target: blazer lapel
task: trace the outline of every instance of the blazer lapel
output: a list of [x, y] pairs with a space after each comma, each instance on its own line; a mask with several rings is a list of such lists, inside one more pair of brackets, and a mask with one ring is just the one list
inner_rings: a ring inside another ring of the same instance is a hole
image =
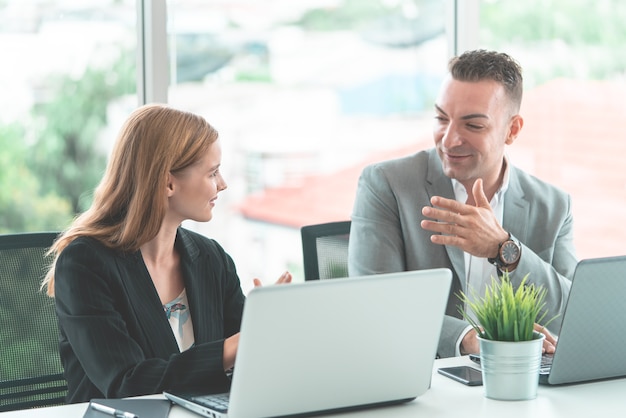
[[200, 255], [200, 250], [195, 242], [186, 235], [185, 231], [179, 228], [178, 232], [176, 245], [181, 255], [181, 266], [186, 287], [190, 313], [194, 326], [194, 337], [196, 344], [212, 340], [211, 339], [209, 326], [199, 326], [199, 324], [212, 324], [212, 316], [217, 314], [211, 311], [216, 308], [206, 301], [206, 295], [210, 293], [207, 287], [207, 281], [205, 276], [210, 273], [206, 271], [202, 272], [201, 263], [196, 261]]
[[154, 356], [165, 358], [178, 350], [178, 346], [165, 314], [157, 293], [148, 271], [143, 261], [140, 250], [133, 254], [125, 257], [118, 258], [119, 268], [125, 271], [125, 276], [129, 278], [123, 282], [128, 294], [129, 300], [133, 301], [133, 308], [136, 319], [140, 325], [148, 344], [152, 348]]
[[[451, 181], [443, 172], [440, 159], [434, 148], [429, 153], [429, 158], [427, 176], [427, 182], [426, 186], [429, 199], [434, 196], [437, 195], [450, 199], [455, 199], [454, 192]], [[445, 246], [446, 252], [454, 270], [459, 278], [465, 278], [465, 268], [464, 253], [460, 248], [453, 246]]]
[[[529, 209], [530, 203], [526, 198], [519, 182], [516, 168], [511, 165], [509, 187], [506, 193], [506, 202], [504, 206], [503, 221], [503, 227], [519, 240], [525, 242], [527, 238], [527, 227], [529, 224]], [[429, 198], [436, 195], [451, 199], [455, 199], [454, 192], [451, 181], [443, 172], [439, 158], [434, 149], [429, 152], [429, 160], [426, 181], [427, 179], [426, 187]], [[465, 278], [465, 266], [464, 253], [460, 248], [453, 246], [445, 246], [448, 257], [454, 270], [459, 278]]]
[[510, 173], [509, 188], [506, 192], [506, 199], [504, 207], [503, 220], [503, 228], [522, 242], [526, 242], [527, 238], [527, 228], [530, 222], [530, 213], [529, 209], [530, 203], [526, 198], [519, 182], [516, 168], [511, 167]]

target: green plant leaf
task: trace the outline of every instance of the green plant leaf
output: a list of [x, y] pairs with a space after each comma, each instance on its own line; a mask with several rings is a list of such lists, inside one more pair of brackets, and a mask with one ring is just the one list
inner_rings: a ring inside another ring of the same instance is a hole
[[[500, 279], [491, 276], [491, 283], [487, 286], [484, 296], [477, 295], [473, 289], [469, 289], [471, 298], [465, 293], [461, 292], [458, 296], [463, 305], [459, 305], [458, 309], [463, 318], [467, 320], [481, 338], [499, 341], [526, 341], [533, 340], [534, 323], [541, 323], [547, 313], [545, 309], [547, 292], [545, 288], [536, 286], [528, 283], [528, 273], [516, 289], [511, 282], [509, 273], [505, 271]], [[471, 316], [469, 312], [474, 313], [476, 320]]]

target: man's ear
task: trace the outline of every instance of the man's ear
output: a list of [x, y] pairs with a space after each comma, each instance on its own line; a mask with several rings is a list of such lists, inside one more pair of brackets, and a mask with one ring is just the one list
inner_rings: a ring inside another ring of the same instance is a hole
[[510, 145], [515, 141], [522, 129], [524, 123], [523, 118], [519, 115], [514, 115], [511, 119], [510, 123], [509, 132], [505, 144]]

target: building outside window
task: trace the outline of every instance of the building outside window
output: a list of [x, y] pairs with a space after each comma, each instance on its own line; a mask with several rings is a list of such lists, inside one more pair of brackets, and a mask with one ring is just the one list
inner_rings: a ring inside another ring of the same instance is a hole
[[[626, 53], [625, 4], [608, 0], [453, 1], [449, 0], [156, 0], [31, 1], [5, 0], [0, 3], [0, 92], [0, 163], [0, 232], [60, 230], [90, 204], [92, 191], [103, 172], [108, 152], [123, 120], [137, 106], [143, 85], [159, 71], [167, 73], [166, 99], [171, 105], [201, 114], [219, 130], [223, 148], [223, 171], [230, 188], [220, 194], [213, 221], [202, 225], [189, 222], [187, 226], [218, 240], [235, 259], [244, 289], [250, 289], [253, 276], [270, 283], [286, 268], [302, 281], [302, 259], [299, 229], [302, 225], [350, 218], [358, 174], [366, 164], [419, 151], [432, 145], [433, 101], [454, 45], [460, 50], [480, 47], [508, 52], [520, 61], [525, 71], [524, 130], [509, 152], [512, 162], [573, 194], [576, 243], [580, 258], [620, 254], [626, 231], [621, 214], [626, 205], [625, 132], [619, 128], [626, 115]], [[170, 58], [164, 67], [147, 65], [137, 78], [137, 57], [146, 55], [138, 38], [139, 4], [154, 6], [163, 3], [167, 13], [165, 23], [155, 23], [167, 35], [153, 47]]]
[[579, 258], [625, 254], [626, 224], [623, 216], [626, 205], [626, 170], [621, 168], [626, 162], [626, 131], [620, 128], [626, 117], [626, 61], [626, 27], [622, 22], [626, 15], [626, 4], [608, 0], [593, 1], [539, 0], [519, 2], [489, 0], [480, 3], [479, 47], [509, 52], [521, 61], [525, 72], [525, 94], [521, 113], [526, 118], [522, 134], [509, 151], [514, 162], [537, 176], [561, 187], [573, 195], [574, 227], [575, 243]]
[[298, 280], [303, 278], [299, 227], [304, 225], [350, 218], [358, 176], [365, 163], [402, 155], [430, 145], [432, 104], [445, 69], [448, 55], [445, 0], [388, 1], [384, 0], [330, 0], [245, 2], [176, 0], [168, 3], [168, 28], [173, 73], [168, 94], [170, 104], [203, 114], [220, 131], [223, 150], [223, 172], [230, 188], [221, 194], [214, 219], [206, 224], [189, 226], [221, 241], [237, 262], [243, 286], [250, 287], [253, 276], [271, 282], [285, 269], [292, 271]]

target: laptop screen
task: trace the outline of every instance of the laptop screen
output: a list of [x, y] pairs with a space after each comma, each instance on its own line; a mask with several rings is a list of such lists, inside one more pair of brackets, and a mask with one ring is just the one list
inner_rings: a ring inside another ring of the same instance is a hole
[[452, 275], [448, 268], [298, 283], [258, 288], [251, 291], [245, 305], [237, 357], [230, 394], [229, 417], [261, 416], [276, 416], [358, 408], [389, 403], [408, 401], [422, 394], [429, 388], [441, 327], [450, 289]]

